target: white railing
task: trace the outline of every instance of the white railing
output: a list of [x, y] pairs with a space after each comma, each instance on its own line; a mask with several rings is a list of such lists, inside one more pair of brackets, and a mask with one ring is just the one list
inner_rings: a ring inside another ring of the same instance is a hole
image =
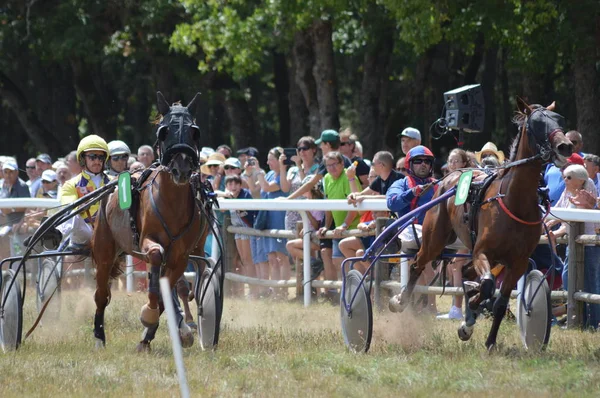
[[[304, 225], [308, 225], [307, 211], [355, 210], [364, 211], [387, 211], [386, 201], [382, 199], [368, 199], [355, 206], [350, 205], [344, 200], [301, 200], [273, 199], [269, 200], [259, 199], [239, 199], [234, 200], [228, 199], [219, 199], [220, 210], [261, 210], [296, 211], [301, 215]], [[583, 299], [588, 302], [596, 302], [597, 295], [592, 295], [581, 291], [583, 284], [583, 249], [581, 244], [600, 244], [600, 237], [596, 235], [582, 235], [582, 222], [600, 222], [600, 211], [592, 210], [553, 208], [548, 219], [558, 218], [566, 221], [573, 222], [569, 239], [569, 243], [575, 250], [570, 250], [570, 261], [571, 269], [569, 281], [569, 299]], [[11, 199], [0, 199], [0, 208], [22, 208], [26, 207], [41, 208], [53, 207], [58, 205], [58, 199], [13, 198]], [[304, 242], [303, 246], [304, 254], [303, 268], [304, 280], [304, 306], [310, 305], [311, 297], [310, 288], [311, 284], [310, 277], [310, 237], [307, 233], [303, 238]]]

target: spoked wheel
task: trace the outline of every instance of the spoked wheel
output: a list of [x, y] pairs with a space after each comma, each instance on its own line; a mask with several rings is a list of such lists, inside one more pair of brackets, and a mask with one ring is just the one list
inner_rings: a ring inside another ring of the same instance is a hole
[[201, 283], [197, 292], [195, 292], [198, 305], [198, 331], [200, 343], [203, 350], [213, 349], [218, 343], [222, 310], [222, 303], [220, 294], [219, 279], [214, 274], [211, 279], [211, 268], [206, 268], [202, 275]]
[[351, 270], [347, 273], [343, 295], [348, 306], [351, 302], [356, 291], [356, 296], [353, 301], [349, 311], [344, 306], [342, 298], [340, 299], [342, 335], [345, 343], [352, 352], [367, 352], [370, 346], [373, 329], [373, 317], [371, 300], [365, 285], [361, 284], [362, 274], [356, 270]]
[[[0, 345], [4, 352], [15, 350], [18, 348], [21, 342], [23, 319], [22, 298], [20, 286], [14, 270], [9, 270], [3, 274], [2, 283], [0, 294], [0, 305], [3, 305], [0, 309]], [[10, 285], [14, 279], [14, 284]]]
[[[528, 274], [523, 291], [523, 300], [520, 296], [517, 300], [517, 321], [520, 330], [523, 343], [526, 349], [533, 350], [543, 350], [546, 346], [550, 338], [551, 320], [551, 305], [550, 290], [544, 275], [538, 270], [533, 270]], [[529, 304], [529, 308], [525, 307]]]
[[44, 304], [54, 292], [54, 296], [52, 296], [51, 301], [45, 309], [43, 320], [54, 321], [58, 320], [60, 313], [60, 285], [59, 270], [61, 258], [57, 257], [58, 258], [46, 258], [42, 261], [41, 268], [39, 275], [37, 294], [37, 309], [40, 313]]

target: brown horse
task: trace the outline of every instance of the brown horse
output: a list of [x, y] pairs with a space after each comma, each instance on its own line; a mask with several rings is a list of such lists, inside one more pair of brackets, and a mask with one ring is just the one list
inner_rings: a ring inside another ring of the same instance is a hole
[[[208, 222], [200, 213], [196, 201], [196, 191], [190, 181], [191, 174], [198, 166], [199, 131], [192, 118], [197, 96], [185, 107], [178, 105], [169, 106], [160, 92], [157, 92], [158, 109], [162, 116], [157, 131], [157, 145], [161, 164], [136, 173], [131, 177], [134, 182], [134, 205], [128, 210], [121, 210], [118, 199], [118, 193], [114, 192], [102, 200], [92, 238], [92, 255], [97, 268], [95, 300], [97, 308], [94, 320], [94, 333], [97, 346], [105, 346], [104, 311], [111, 298], [109, 281], [120, 274], [118, 256], [125, 253], [141, 259], [150, 265], [150, 280], [148, 292], [148, 302], [142, 307], [140, 319], [146, 329], [137, 350], [148, 350], [157, 329], [160, 315], [164, 309], [163, 300], [172, 298], [161, 298], [159, 292], [159, 278], [166, 275], [172, 289], [187, 267], [189, 255], [199, 243], [203, 245], [208, 229]], [[183, 320], [179, 310], [180, 335], [185, 346], [193, 344], [193, 333]], [[172, 299], [176, 301], [175, 293]]]
[[[476, 316], [482, 303], [493, 298], [495, 287], [495, 277], [503, 269], [505, 274], [500, 290], [500, 295], [493, 303], [493, 323], [486, 342], [488, 350], [495, 345], [499, 326], [505, 314], [512, 289], [528, 267], [528, 259], [538, 243], [541, 232], [541, 220], [537, 190], [544, 162], [553, 161], [559, 167], [563, 166], [572, 152], [573, 144], [564, 136], [562, 116], [553, 112], [554, 103], [547, 108], [537, 105], [529, 106], [519, 99], [520, 112], [515, 119], [519, 127], [519, 133], [513, 144], [509, 161], [498, 173], [481, 198], [478, 213], [469, 213], [467, 205], [455, 206], [453, 196], [427, 211], [423, 225], [422, 245], [412, 266], [408, 285], [404, 291], [390, 300], [390, 309], [395, 312], [402, 311], [408, 304], [415, 284], [427, 263], [437, 258], [447, 244], [454, 242], [457, 236], [472, 252], [472, 268], [463, 270], [464, 277], [471, 280], [480, 277], [479, 292], [472, 297], [466, 307], [466, 319], [459, 329], [459, 338], [467, 341], [472, 335]], [[434, 199], [456, 186], [461, 173], [455, 172], [442, 181]], [[473, 181], [482, 181], [487, 178], [486, 172], [474, 170]], [[475, 224], [465, 222], [466, 217], [474, 217]]]

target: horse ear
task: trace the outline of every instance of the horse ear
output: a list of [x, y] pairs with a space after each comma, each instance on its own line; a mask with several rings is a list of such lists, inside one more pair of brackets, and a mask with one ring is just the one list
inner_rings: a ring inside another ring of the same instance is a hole
[[555, 102], [554, 100], [551, 104], [546, 107], [546, 109], [550, 111], [554, 111], [556, 106]]
[[517, 96], [517, 106], [519, 110], [520, 111], [525, 114], [528, 115], [530, 115], [532, 111], [531, 107], [520, 97]]
[[159, 113], [164, 116], [165, 115], [170, 111], [170, 107], [168, 103], [165, 99], [163, 95], [160, 91], [157, 91], [157, 105]]
[[190, 102], [187, 106], [187, 107], [191, 114], [195, 116], [197, 108], [199, 104], [199, 97], [201, 94], [199, 91]]

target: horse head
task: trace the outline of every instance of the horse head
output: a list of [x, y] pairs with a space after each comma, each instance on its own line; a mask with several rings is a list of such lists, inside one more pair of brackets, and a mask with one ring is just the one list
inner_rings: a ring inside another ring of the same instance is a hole
[[161, 165], [166, 166], [170, 171], [173, 179], [176, 184], [187, 184], [192, 172], [198, 168], [199, 164], [199, 147], [200, 131], [194, 120], [193, 114], [196, 110], [199, 93], [197, 93], [190, 103], [186, 106], [178, 104], [169, 105], [165, 99], [161, 92], [157, 92], [157, 99], [158, 109], [162, 116], [157, 131], [157, 142]]
[[554, 102], [547, 107], [535, 104], [531, 105], [526, 104], [522, 99], [518, 98], [517, 102], [520, 110], [524, 117], [519, 124], [521, 128], [525, 128], [528, 136], [534, 138], [530, 141], [530, 145], [535, 143], [535, 148], [534, 153], [539, 154], [543, 161], [553, 161], [557, 167], [562, 167], [567, 163], [567, 159], [572, 153], [573, 145], [569, 139], [565, 136], [564, 127], [564, 117], [559, 114], [554, 112], [555, 106]]

